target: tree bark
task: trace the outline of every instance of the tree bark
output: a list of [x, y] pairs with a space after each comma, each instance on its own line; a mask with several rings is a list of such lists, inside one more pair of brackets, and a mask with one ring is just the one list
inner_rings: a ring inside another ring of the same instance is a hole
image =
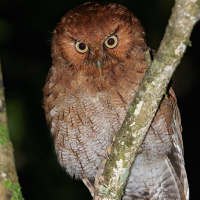
[[112, 148], [111, 154], [105, 165], [101, 186], [94, 199], [109, 200], [116, 200], [121, 199], [129, 172], [130, 169], [137, 155], [138, 150], [144, 139], [151, 123], [154, 117], [160, 102], [165, 92], [171, 78], [185, 51], [187, 46], [191, 44], [189, 40], [193, 27], [200, 18], [200, 0], [176, 0], [174, 7], [173, 7], [171, 16], [168, 23], [164, 37], [161, 43], [156, 56], [152, 62], [148, 51], [147, 54], [147, 62], [149, 67], [139, 89], [138, 93], [132, 103], [122, 126], [115, 138]]
[[1, 62], [0, 65], [0, 199], [3, 200], [23, 200], [21, 189], [19, 184], [15, 166], [15, 164], [13, 152], [13, 147], [9, 137], [7, 122], [6, 110], [5, 101], [4, 91], [3, 82], [3, 77], [1, 67]]

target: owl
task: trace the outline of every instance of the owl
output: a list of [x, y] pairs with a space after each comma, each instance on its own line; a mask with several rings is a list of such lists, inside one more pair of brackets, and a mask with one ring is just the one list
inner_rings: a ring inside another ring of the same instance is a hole
[[[96, 176], [108, 157], [113, 138], [118, 132], [121, 126], [132, 101], [137, 93], [138, 89], [147, 69], [147, 65], [145, 57], [145, 53], [148, 49], [145, 40], [145, 33], [139, 21], [126, 7], [112, 3], [94, 2], [90, 2], [79, 6], [67, 12], [57, 25], [53, 33], [52, 44], [52, 66], [47, 77], [44, 89], [44, 107], [46, 119], [50, 127], [50, 131], [54, 140], [55, 148], [59, 161], [69, 175], [82, 180], [93, 194], [95, 187]], [[137, 199], [188, 199], [188, 186], [187, 177], [184, 165], [180, 116], [175, 95], [172, 88], [170, 87], [167, 94], [163, 99], [144, 141], [140, 152], [131, 170], [122, 200]]]

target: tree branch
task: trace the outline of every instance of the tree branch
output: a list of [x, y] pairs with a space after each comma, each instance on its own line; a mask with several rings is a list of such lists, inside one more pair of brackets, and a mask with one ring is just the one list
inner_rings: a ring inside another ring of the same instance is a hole
[[150, 65], [150, 57], [147, 51], [147, 62], [150, 66], [142, 82], [137, 95], [132, 103], [122, 126], [116, 137], [112, 147], [112, 151], [108, 161], [106, 163], [103, 175], [104, 176], [104, 180], [98, 193], [93, 199], [111, 200], [114, 199], [116, 200], [121, 199], [129, 172], [130, 169], [137, 155], [138, 150], [144, 139], [150, 125], [154, 117], [162, 97], [170, 80], [186, 49], [187, 45], [191, 45], [189, 39], [193, 28], [195, 24], [200, 18], [200, 0], [176, 0], [165, 34], [155, 58]]
[[3, 78], [1, 68], [1, 62], [0, 65], [0, 199], [3, 200], [23, 200], [19, 183], [18, 184], [18, 179], [16, 171], [13, 153], [13, 147], [9, 137], [7, 125], [7, 120], [5, 102], [4, 91], [3, 82]]

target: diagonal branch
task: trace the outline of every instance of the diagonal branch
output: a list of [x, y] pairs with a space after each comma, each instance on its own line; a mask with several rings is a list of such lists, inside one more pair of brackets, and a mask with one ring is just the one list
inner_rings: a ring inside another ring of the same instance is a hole
[[161, 99], [165, 92], [167, 86], [187, 47], [190, 43], [189, 39], [193, 28], [195, 24], [200, 18], [200, 0], [177, 0], [172, 10], [172, 14], [169, 21], [165, 34], [155, 58], [151, 64], [150, 63], [149, 53], [147, 51], [147, 61], [150, 66], [143, 80], [137, 95], [132, 103], [122, 126], [114, 141], [112, 148], [112, 152], [109, 159], [106, 163], [103, 175], [104, 175], [104, 180], [101, 186], [100, 193], [104, 193], [100, 197], [97, 195], [94, 199], [110, 200], [114, 199], [116, 200], [121, 199], [128, 175], [129, 175], [129, 170], [135, 159], [138, 150], [143, 141], [157, 109]]

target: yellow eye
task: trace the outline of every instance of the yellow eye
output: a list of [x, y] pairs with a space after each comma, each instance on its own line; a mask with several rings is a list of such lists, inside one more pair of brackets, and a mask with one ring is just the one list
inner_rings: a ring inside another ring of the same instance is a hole
[[77, 51], [80, 53], [86, 53], [88, 50], [88, 46], [85, 44], [81, 42], [76, 42], [75, 46]]
[[112, 36], [108, 38], [105, 42], [106, 47], [110, 48], [111, 49], [115, 48], [117, 46], [118, 42], [118, 38], [116, 36]]

